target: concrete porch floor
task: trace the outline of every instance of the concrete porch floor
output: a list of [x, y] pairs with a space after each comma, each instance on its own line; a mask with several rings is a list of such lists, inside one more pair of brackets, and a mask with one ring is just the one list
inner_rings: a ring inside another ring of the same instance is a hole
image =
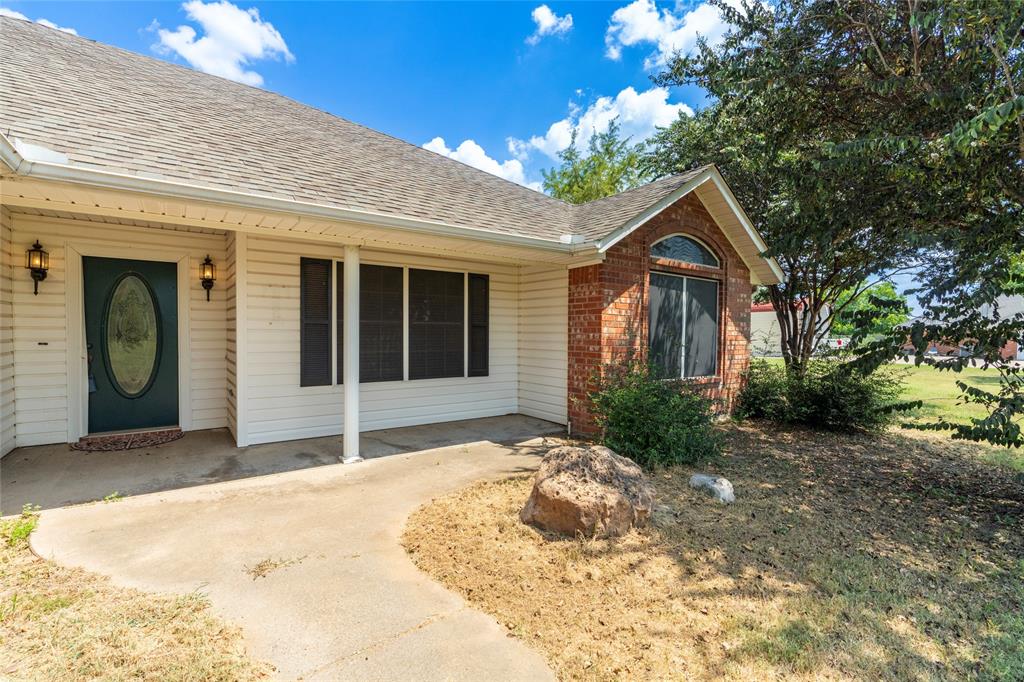
[[[273, 443], [237, 448], [226, 429], [187, 432], [182, 439], [160, 446], [115, 452], [80, 452], [64, 444], [18, 448], [0, 460], [0, 515], [19, 514], [24, 504], [38, 505], [44, 510], [101, 500], [114, 493], [124, 497], [337, 464], [342, 451], [342, 438], [338, 436]], [[520, 414], [494, 417], [365, 432], [360, 437], [361, 455], [367, 459], [485, 441], [497, 444], [511, 444], [529, 437], [564, 432], [564, 427]]]

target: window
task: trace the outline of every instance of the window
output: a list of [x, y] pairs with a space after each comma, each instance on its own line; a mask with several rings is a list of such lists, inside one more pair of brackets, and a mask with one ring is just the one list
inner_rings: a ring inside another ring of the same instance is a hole
[[[360, 320], [359, 369], [360, 383], [403, 380], [403, 325], [402, 321], [403, 297], [403, 271], [401, 267], [390, 267], [374, 265], [360, 265]], [[343, 384], [343, 364], [344, 340], [343, 319], [344, 263], [338, 262], [336, 291], [337, 295], [336, 335], [337, 349], [337, 382]]]
[[323, 259], [301, 258], [300, 263], [300, 386], [330, 385], [331, 381], [331, 296], [330, 285], [332, 261]]
[[680, 235], [674, 235], [659, 241], [652, 245], [650, 252], [651, 256], [718, 268], [720, 263], [717, 257], [705, 246], [692, 238]]
[[403, 380], [403, 268], [372, 265], [360, 265], [360, 313], [359, 374], [361, 383]]
[[715, 375], [717, 367], [718, 333], [718, 285], [717, 281], [655, 273], [650, 274], [649, 342], [650, 361], [668, 377], [699, 377]]
[[[489, 376], [489, 323], [490, 301], [489, 276], [484, 274], [413, 269], [394, 266], [360, 265], [359, 346], [360, 383], [402, 380], [406, 372], [409, 379]], [[301, 310], [300, 343], [300, 386], [329, 385], [332, 365], [331, 342], [332, 322], [336, 337], [335, 372], [337, 384], [344, 382], [344, 262], [337, 263], [334, 292], [336, 299], [331, 320], [331, 260], [302, 258], [300, 266]], [[403, 317], [407, 292], [408, 296], [408, 321]], [[408, 356], [402, 352], [407, 344]]]
[[409, 269], [409, 379], [463, 377], [465, 344], [464, 331], [464, 300], [465, 278], [464, 273]]

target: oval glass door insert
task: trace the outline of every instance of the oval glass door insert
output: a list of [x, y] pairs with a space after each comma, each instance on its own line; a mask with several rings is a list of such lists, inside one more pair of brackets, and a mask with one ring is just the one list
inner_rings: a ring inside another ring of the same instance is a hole
[[141, 395], [149, 386], [156, 372], [159, 348], [159, 326], [157, 320], [157, 304], [147, 284], [136, 274], [127, 274], [116, 284], [108, 301], [105, 339], [108, 364], [115, 386], [120, 392], [129, 397]]

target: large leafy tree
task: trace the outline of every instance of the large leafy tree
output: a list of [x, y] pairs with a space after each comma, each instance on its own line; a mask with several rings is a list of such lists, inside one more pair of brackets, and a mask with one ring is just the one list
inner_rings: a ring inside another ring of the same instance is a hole
[[[791, 281], [769, 292], [776, 304], [791, 305], [795, 299], [834, 296], [833, 282], [847, 278], [839, 291], [920, 260], [921, 300], [932, 323], [916, 323], [911, 333], [919, 362], [933, 362], [923, 353], [931, 340], [972, 339], [977, 361], [996, 363], [1002, 343], [1024, 333], [1024, 319], [997, 317], [991, 304], [1020, 281], [1011, 264], [1024, 247], [1024, 66], [1024, 2], [1020, 0], [781, 0], [771, 5], [747, 4], [738, 9], [714, 0], [736, 29], [718, 46], [702, 45], [694, 56], [676, 58], [660, 79], [665, 84], [697, 83], [709, 92], [715, 103], [692, 120], [677, 125], [660, 135], [653, 167], [661, 173], [713, 159], [767, 235]], [[1000, 365], [1001, 388], [993, 393], [964, 387], [963, 398], [988, 405], [991, 417], [963, 426], [942, 423], [957, 436], [1015, 445], [1024, 443], [1017, 422], [1024, 400], [1014, 369]], [[902, 331], [864, 346], [859, 365], [866, 369], [896, 354]], [[967, 358], [939, 361], [939, 368], [959, 372]]]
[[559, 167], [542, 171], [544, 189], [553, 196], [570, 203], [579, 204], [605, 197], [639, 186], [645, 181], [646, 176], [640, 165], [640, 144], [633, 145], [628, 137], [624, 139], [620, 136], [620, 127], [617, 120], [613, 120], [604, 132], [594, 134], [590, 139], [585, 153], [578, 148], [575, 130], [570, 145], [558, 154], [560, 163]]

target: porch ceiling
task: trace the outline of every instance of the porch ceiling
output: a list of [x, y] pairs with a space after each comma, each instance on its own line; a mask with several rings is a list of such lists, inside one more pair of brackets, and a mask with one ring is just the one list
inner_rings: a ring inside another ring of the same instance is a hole
[[595, 255], [590, 249], [586, 254], [574, 253], [566, 245], [557, 243], [526, 243], [510, 238], [506, 242], [476, 239], [417, 230], [408, 227], [364, 224], [283, 211], [274, 211], [88, 186], [76, 183], [43, 180], [15, 175], [0, 176], [0, 196], [4, 205], [24, 213], [54, 217], [96, 220], [109, 223], [139, 225], [221, 233], [232, 231], [310, 241], [357, 245], [381, 250], [404, 251], [486, 261], [519, 264], [570, 264]]

